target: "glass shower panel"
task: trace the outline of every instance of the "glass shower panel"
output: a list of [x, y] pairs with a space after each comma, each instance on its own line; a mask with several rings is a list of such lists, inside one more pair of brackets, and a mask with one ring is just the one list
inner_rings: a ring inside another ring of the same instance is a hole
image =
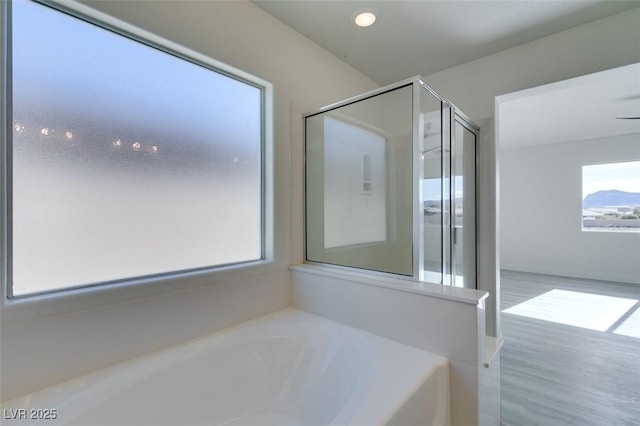
[[453, 238], [454, 249], [453, 286], [476, 289], [476, 158], [476, 135], [456, 119], [455, 126], [453, 173], [452, 185], [453, 189]]
[[411, 276], [413, 272], [412, 190], [413, 106], [412, 85], [409, 84], [383, 93], [306, 117], [306, 221], [307, 260]]
[[306, 238], [306, 259], [310, 261], [402, 275], [421, 281], [461, 287], [476, 288], [476, 158], [477, 127], [421, 80], [416, 78], [338, 103], [305, 116], [306, 146], [305, 156]]
[[442, 247], [443, 227], [443, 207], [442, 150], [443, 144], [442, 121], [442, 102], [422, 86], [420, 93], [420, 113], [419, 117], [422, 144], [421, 149], [422, 171], [421, 193], [422, 211], [421, 231], [423, 236], [423, 279], [428, 282], [443, 283]]
[[452, 196], [453, 188], [451, 180], [452, 172], [451, 131], [452, 108], [443, 104], [442, 117], [442, 130], [443, 136], [442, 155], [441, 157], [442, 165], [442, 246], [443, 270], [442, 283], [446, 285], [452, 285], [453, 281], [453, 245], [451, 212], [452, 210]]

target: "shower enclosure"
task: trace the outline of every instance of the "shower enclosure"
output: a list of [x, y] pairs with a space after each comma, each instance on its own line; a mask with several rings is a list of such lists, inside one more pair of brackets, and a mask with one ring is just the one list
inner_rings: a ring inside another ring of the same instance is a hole
[[417, 77], [375, 91], [328, 106], [305, 116], [306, 261], [361, 269], [459, 287], [476, 288], [476, 146], [479, 128], [444, 98]]

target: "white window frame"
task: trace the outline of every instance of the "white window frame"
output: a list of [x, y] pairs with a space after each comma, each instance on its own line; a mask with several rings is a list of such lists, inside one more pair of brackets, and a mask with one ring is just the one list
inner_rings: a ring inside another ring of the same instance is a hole
[[2, 108], [0, 146], [0, 279], [1, 313], [3, 322], [17, 322], [149, 296], [177, 290], [182, 290], [260, 274], [269, 270], [274, 258], [273, 169], [273, 87], [271, 83], [118, 19], [74, 1], [66, 0], [54, 0], [46, 1], [36, 0], [62, 12], [91, 23], [185, 60], [202, 65], [212, 70], [246, 82], [261, 89], [263, 101], [262, 143], [263, 259], [234, 265], [213, 267], [196, 271], [174, 272], [155, 277], [132, 278], [121, 282], [61, 290], [44, 294], [26, 295], [15, 298], [8, 298], [11, 280], [8, 274], [9, 251], [7, 233], [10, 223], [8, 198], [10, 193], [7, 179], [12, 171], [8, 167], [12, 134], [11, 113], [11, 101], [8, 97], [8, 86], [11, 81], [10, 37], [11, 27], [9, 23], [11, 2], [0, 2], [0, 44], [2, 53], [0, 75], [0, 100]]

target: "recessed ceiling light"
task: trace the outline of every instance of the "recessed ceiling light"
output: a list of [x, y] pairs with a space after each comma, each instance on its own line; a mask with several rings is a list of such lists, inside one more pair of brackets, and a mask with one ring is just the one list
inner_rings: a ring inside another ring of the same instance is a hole
[[357, 15], [354, 20], [355, 24], [360, 27], [369, 27], [375, 22], [376, 18], [375, 14], [371, 12], [362, 12]]

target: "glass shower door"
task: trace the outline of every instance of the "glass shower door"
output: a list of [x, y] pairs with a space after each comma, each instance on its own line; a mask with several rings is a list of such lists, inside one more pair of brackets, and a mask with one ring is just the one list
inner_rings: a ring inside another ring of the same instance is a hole
[[438, 283], [443, 283], [443, 214], [445, 210], [443, 203], [443, 142], [448, 125], [443, 130], [443, 109], [442, 102], [423, 87], [420, 93], [420, 103], [419, 126], [421, 174], [420, 191], [419, 195], [421, 203], [420, 234], [420, 245], [422, 249], [422, 279], [427, 282]]
[[452, 237], [453, 253], [452, 286], [477, 289], [476, 234], [476, 143], [477, 135], [463, 124], [464, 123], [456, 116], [453, 145], [451, 193], [452, 209]]

